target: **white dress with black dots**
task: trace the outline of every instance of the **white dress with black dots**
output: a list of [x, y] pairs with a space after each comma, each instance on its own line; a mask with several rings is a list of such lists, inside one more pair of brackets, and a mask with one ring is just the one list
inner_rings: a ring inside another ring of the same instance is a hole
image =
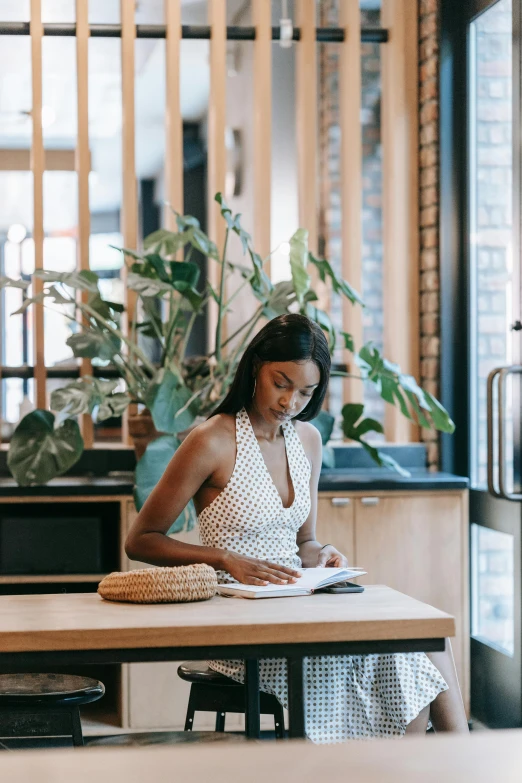
[[[306, 658], [304, 662], [306, 733], [316, 743], [332, 743], [354, 738], [403, 735], [406, 727], [437, 695], [448, 687], [438, 670], [424, 653], [323, 656]], [[268, 470], [247, 413], [244, 409], [236, 415], [236, 459], [233, 473], [224, 490], [199, 515], [200, 536], [202, 545], [221, 548], [293, 568], [301, 568], [296, 540], [297, 532], [310, 514], [310, 464], [292, 422], [282, 424], [290, 473], [294, 489], [294, 500], [290, 508], [284, 508], [281, 498]], [[285, 659], [260, 660], [260, 681], [262, 690], [275, 695], [282, 704], [288, 707]], [[244, 665], [242, 661], [210, 661], [212, 668], [240, 682], [244, 681]], [[219, 582], [235, 582], [229, 573], [221, 571], [218, 575]]]

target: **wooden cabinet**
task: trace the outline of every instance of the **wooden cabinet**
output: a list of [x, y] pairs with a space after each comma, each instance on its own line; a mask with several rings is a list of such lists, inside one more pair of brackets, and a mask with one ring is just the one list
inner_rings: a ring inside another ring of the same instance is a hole
[[[368, 494], [358, 493], [321, 493], [318, 510], [317, 537], [321, 543], [331, 543], [345, 553], [350, 563], [364, 568], [369, 573], [359, 580], [363, 583], [383, 583], [451, 614], [455, 617], [457, 633], [452, 643], [457, 671], [466, 707], [469, 712], [469, 640], [468, 535], [467, 491], [414, 492], [407, 494], [395, 492]], [[343, 507], [342, 499], [350, 501]]]

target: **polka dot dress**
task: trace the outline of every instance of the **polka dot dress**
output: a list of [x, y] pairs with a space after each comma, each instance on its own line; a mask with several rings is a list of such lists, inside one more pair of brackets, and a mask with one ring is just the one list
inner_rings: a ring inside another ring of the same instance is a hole
[[[448, 687], [438, 670], [424, 653], [341, 656], [323, 656], [305, 659], [305, 704], [307, 736], [316, 743], [335, 743], [349, 739], [404, 735], [406, 727], [437, 695]], [[268, 470], [247, 413], [244, 409], [236, 415], [236, 460], [233, 473], [226, 487], [199, 515], [200, 536], [202, 545], [221, 548], [295, 568], [301, 567], [296, 539], [297, 532], [310, 513], [310, 464], [292, 422], [282, 424], [290, 473], [294, 489], [294, 501], [288, 509], [284, 505]], [[284, 706], [288, 707], [285, 659], [267, 659], [260, 662], [261, 690], [275, 695]], [[245, 678], [243, 661], [210, 661], [212, 668], [240, 682]], [[219, 582], [235, 582], [229, 573], [218, 571]]]

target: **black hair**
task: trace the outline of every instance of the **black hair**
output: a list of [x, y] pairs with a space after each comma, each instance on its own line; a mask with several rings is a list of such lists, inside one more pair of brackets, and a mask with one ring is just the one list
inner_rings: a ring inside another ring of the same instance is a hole
[[327, 340], [319, 325], [304, 315], [296, 314], [284, 314], [269, 321], [254, 337], [246, 348], [238, 366], [231, 386], [225, 398], [210, 416], [222, 413], [235, 414], [250, 403], [254, 393], [254, 370], [257, 362], [283, 362], [292, 361], [297, 362], [311, 360], [315, 363], [320, 371], [320, 381], [306, 407], [295, 417], [297, 420], [308, 421], [316, 417], [320, 411], [326, 393], [330, 375], [331, 359]]

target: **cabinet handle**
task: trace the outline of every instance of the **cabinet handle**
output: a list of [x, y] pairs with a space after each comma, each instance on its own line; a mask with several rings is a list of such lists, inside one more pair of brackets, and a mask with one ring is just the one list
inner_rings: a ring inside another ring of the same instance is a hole
[[351, 500], [350, 498], [338, 497], [335, 497], [331, 498], [331, 504], [334, 506], [338, 507], [347, 506], [351, 504]]
[[380, 500], [378, 497], [362, 497], [361, 500], [362, 505], [367, 506], [375, 506], [379, 504]]

